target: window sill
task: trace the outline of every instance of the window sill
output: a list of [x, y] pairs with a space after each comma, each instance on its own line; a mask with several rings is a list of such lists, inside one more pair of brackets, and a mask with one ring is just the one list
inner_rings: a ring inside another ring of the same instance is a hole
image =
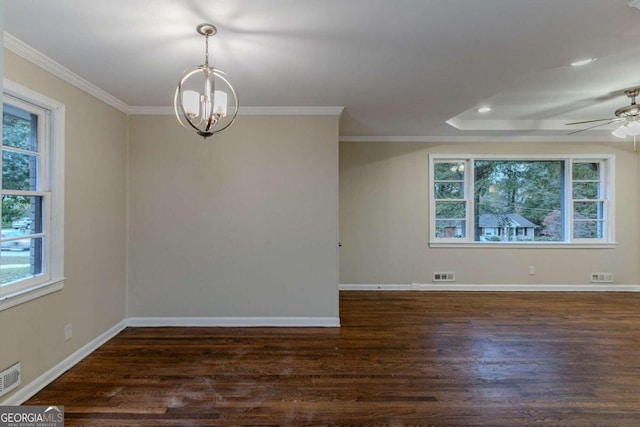
[[55, 292], [62, 290], [64, 286], [64, 278], [59, 278], [61, 279], [52, 280], [32, 287], [28, 289], [23, 290], [10, 294], [0, 296], [0, 311], [2, 311]]
[[518, 242], [497, 242], [493, 243], [479, 242], [455, 242], [429, 241], [429, 247], [434, 248], [463, 248], [486, 249], [490, 248], [509, 249], [612, 249], [616, 248], [616, 242], [606, 242], [598, 243], [594, 242], [584, 243], [575, 243], [559, 242], [555, 243], [549, 242], [524, 243]]

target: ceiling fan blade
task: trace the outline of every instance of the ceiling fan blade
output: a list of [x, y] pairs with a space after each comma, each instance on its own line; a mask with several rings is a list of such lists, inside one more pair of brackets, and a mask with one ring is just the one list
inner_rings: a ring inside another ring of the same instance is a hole
[[610, 124], [622, 121], [623, 120], [617, 119], [613, 120], [610, 120], [609, 122], [598, 124], [593, 126], [571, 132], [566, 135], [570, 135], [585, 131]]
[[615, 120], [617, 118], [606, 118], [602, 119], [598, 119], [585, 121], [574, 122], [564, 124], [566, 125], [573, 125], [590, 123], [595, 122], [611, 120]]

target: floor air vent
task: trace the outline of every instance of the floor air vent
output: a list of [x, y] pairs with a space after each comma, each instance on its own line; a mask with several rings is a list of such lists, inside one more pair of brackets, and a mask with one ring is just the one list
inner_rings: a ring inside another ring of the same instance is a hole
[[20, 385], [21, 381], [21, 368], [20, 361], [0, 373], [0, 396], [5, 394], [12, 390]]
[[455, 276], [453, 272], [436, 272], [438, 273], [433, 273], [433, 281], [436, 282], [451, 282], [455, 281]]
[[594, 283], [612, 283], [613, 281], [613, 274], [611, 273], [591, 273], [591, 282]]

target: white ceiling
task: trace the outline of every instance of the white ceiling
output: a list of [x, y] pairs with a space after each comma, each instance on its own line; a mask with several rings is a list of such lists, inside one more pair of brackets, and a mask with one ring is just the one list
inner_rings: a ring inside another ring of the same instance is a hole
[[[229, 74], [237, 87], [243, 107], [306, 107], [345, 106], [340, 126], [342, 138], [369, 137], [403, 140], [463, 140], [469, 138], [565, 138], [570, 128], [564, 122], [612, 117], [614, 110], [629, 103], [622, 90], [640, 86], [640, 10], [629, 6], [629, 0], [176, 0], [10, 0], [5, 3], [5, 31], [131, 107], [170, 107], [175, 85], [186, 67], [204, 62], [204, 39], [194, 31], [201, 21], [216, 24], [219, 33], [210, 41], [212, 64]], [[580, 133], [577, 139], [608, 138], [611, 126]], [[597, 57], [597, 61], [583, 68], [570, 67], [569, 62], [587, 57]], [[474, 109], [485, 104], [494, 107], [490, 113], [480, 114]]]

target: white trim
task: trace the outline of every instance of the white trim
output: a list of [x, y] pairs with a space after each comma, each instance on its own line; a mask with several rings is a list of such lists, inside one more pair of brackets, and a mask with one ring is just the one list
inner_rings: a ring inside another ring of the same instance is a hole
[[4, 38], [3, 43], [4, 47], [12, 51], [26, 60], [40, 67], [70, 84], [84, 91], [111, 106], [127, 114], [129, 108], [125, 103], [76, 74], [60, 64], [4, 30]]
[[94, 339], [76, 351], [59, 363], [20, 389], [14, 394], [0, 402], [1, 405], [19, 405], [34, 395], [93, 352], [119, 333], [126, 328], [126, 322], [122, 321], [117, 324]]
[[470, 241], [457, 242], [453, 239], [435, 239], [428, 242], [430, 248], [464, 248], [485, 249], [492, 248], [511, 249], [520, 248], [533, 249], [614, 249], [618, 246], [616, 242], [590, 243], [546, 242], [534, 242], [530, 243], [514, 242], [495, 242], [491, 243], [481, 242], [474, 243]]
[[175, 112], [173, 107], [158, 106], [132, 106], [128, 108], [127, 113], [131, 115], [168, 115], [175, 116]]
[[0, 297], [0, 311], [2, 311], [10, 308], [47, 295], [62, 290], [64, 287], [64, 278], [40, 284], [22, 290], [18, 290], [11, 294], [4, 295]]
[[339, 291], [408, 291], [412, 290], [411, 285], [407, 284], [339, 284]]
[[344, 107], [336, 106], [337, 107], [327, 106], [323, 107], [321, 106], [317, 107], [309, 106], [290, 106], [286, 107], [240, 107], [238, 115], [256, 115], [261, 116], [268, 115], [292, 115], [297, 116], [306, 115], [339, 116], [344, 112]]
[[[340, 116], [345, 107], [312, 107], [308, 106], [294, 107], [244, 107], [240, 106], [238, 115], [243, 116], [288, 116], [306, 116], [310, 115], [323, 116]], [[128, 114], [135, 115], [175, 115], [173, 107], [153, 106], [132, 106], [127, 109]]]
[[51, 195], [49, 207], [50, 211], [49, 215], [50, 221], [49, 240], [51, 244], [49, 248], [49, 266], [51, 277], [55, 278], [64, 276], [64, 265], [65, 207], [65, 162], [66, 140], [66, 105], [57, 102], [57, 107], [49, 110], [52, 128], [50, 136], [49, 161], [49, 188]]
[[[572, 128], [567, 128], [566, 121], [562, 120], [487, 120], [460, 119], [455, 117], [446, 121], [447, 124], [459, 130], [483, 130], [487, 131], [504, 130], [524, 131], [535, 130], [559, 130], [567, 132]], [[606, 129], [615, 128], [612, 124]]]
[[134, 327], [166, 327], [170, 326], [183, 327], [340, 327], [340, 317], [135, 317], [127, 319], [127, 326]]
[[381, 142], [436, 143], [465, 143], [496, 142], [508, 142], [512, 143], [519, 142], [533, 143], [538, 142], [578, 142], [611, 143], [620, 142], [620, 139], [611, 136], [609, 131], [607, 135], [515, 135], [461, 135], [457, 136], [445, 135], [426, 135], [404, 136], [358, 135], [339, 135], [339, 142], [347, 143], [352, 142], [366, 142], [377, 143]]
[[338, 287], [340, 291], [374, 291], [378, 290], [417, 291], [462, 291], [471, 292], [475, 291], [490, 292], [602, 292], [640, 292], [640, 284], [608, 284], [604, 285], [600, 284], [549, 284], [449, 284], [416, 284], [396, 285], [374, 284], [342, 284]]

